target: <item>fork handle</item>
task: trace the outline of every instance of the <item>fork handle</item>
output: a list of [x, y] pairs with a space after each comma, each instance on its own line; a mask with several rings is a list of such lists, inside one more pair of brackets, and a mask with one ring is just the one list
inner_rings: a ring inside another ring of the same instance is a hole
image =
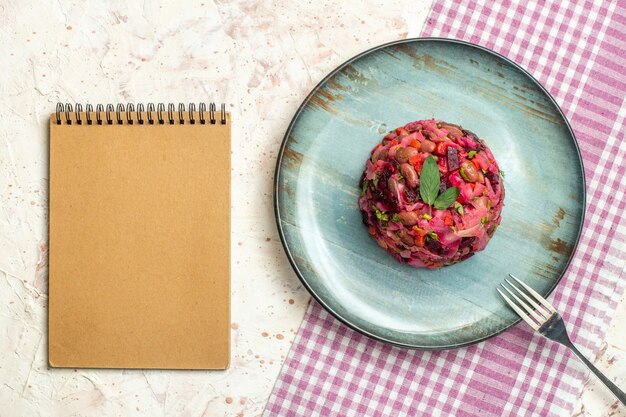
[[602, 381], [624, 406], [626, 406], [626, 393], [619, 388], [611, 381], [586, 358], [571, 342], [569, 343], [563, 343], [568, 347], [580, 358], [582, 362], [586, 364], [589, 369], [596, 375], [596, 377]]

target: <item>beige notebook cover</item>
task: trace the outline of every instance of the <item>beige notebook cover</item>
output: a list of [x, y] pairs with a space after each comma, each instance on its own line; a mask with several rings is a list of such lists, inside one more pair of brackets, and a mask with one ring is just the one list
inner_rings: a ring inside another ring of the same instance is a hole
[[78, 113], [79, 125], [75, 112], [57, 112], [50, 117], [49, 336], [49, 364], [54, 367], [215, 369], [225, 369], [229, 364], [230, 282], [230, 115], [224, 112], [225, 124], [221, 123], [220, 111], [215, 124], [211, 124], [211, 115], [207, 112], [191, 114], [175, 112], [129, 112], [130, 124], [125, 112], [102, 112]]

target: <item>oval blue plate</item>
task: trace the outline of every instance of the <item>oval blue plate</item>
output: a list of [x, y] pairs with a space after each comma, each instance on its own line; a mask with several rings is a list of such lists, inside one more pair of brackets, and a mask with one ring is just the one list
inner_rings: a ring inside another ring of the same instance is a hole
[[[444, 349], [468, 345], [491, 337], [520, 321], [501, 300], [495, 289], [510, 273], [522, 278], [545, 296], [553, 290], [569, 264], [581, 232], [585, 203], [585, 179], [578, 146], [566, 118], [546, 90], [521, 67], [490, 50], [460, 41], [431, 38], [394, 42], [366, 51], [340, 66], [325, 78], [304, 101], [294, 117], [282, 143], [275, 175], [275, 212], [281, 239], [293, 268], [311, 295], [336, 317], [359, 332], [385, 342], [416, 349]], [[486, 249], [460, 264], [437, 270], [416, 269], [398, 263], [369, 237], [357, 206], [358, 181], [371, 150], [389, 130], [415, 120], [433, 117], [462, 125], [487, 141], [505, 174], [506, 196], [501, 225]]]

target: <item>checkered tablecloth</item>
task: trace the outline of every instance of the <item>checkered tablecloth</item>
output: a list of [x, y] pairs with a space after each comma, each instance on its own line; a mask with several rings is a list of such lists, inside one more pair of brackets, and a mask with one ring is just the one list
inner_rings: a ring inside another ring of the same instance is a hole
[[[587, 182], [587, 212], [582, 237], [573, 262], [552, 298], [553, 303], [564, 315], [573, 339], [590, 358], [597, 351], [626, 282], [626, 197], [625, 160], [626, 76], [626, 4], [615, 1], [587, 1], [509, 2], [436, 0], [422, 35], [456, 38], [479, 44], [505, 55], [530, 71], [554, 96], [573, 126], [583, 155]], [[565, 349], [536, 335], [523, 323], [488, 341], [458, 350], [434, 352], [410, 351], [382, 344], [350, 330], [312, 301], [266, 407], [264, 416], [378, 416], [453, 415], [508, 416], [531, 415], [570, 416], [587, 373]]]

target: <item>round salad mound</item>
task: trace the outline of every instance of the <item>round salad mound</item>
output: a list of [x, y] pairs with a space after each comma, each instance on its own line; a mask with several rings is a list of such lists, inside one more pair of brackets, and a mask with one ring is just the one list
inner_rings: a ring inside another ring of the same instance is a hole
[[484, 249], [500, 223], [503, 204], [504, 190], [501, 172], [492, 153], [483, 140], [470, 131], [456, 125], [432, 119], [412, 122], [392, 131], [373, 149], [360, 182], [361, 194], [358, 201], [364, 222], [368, 227], [369, 233], [376, 242], [399, 261], [417, 267], [437, 268], [453, 264], [466, 259]]

